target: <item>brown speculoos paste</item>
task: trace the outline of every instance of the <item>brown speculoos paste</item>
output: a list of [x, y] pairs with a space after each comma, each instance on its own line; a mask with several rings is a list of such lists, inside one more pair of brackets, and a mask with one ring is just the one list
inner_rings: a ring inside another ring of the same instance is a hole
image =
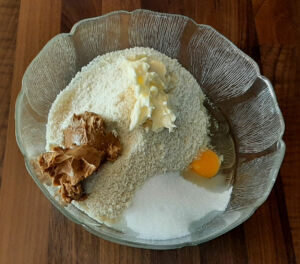
[[87, 197], [83, 189], [82, 182], [85, 179], [98, 169], [100, 165], [107, 161], [115, 161], [121, 153], [122, 149], [121, 144], [117, 136], [110, 132], [106, 132], [104, 121], [101, 116], [90, 112], [85, 112], [84, 114], [74, 115], [70, 125], [64, 130], [64, 142], [65, 148], [58, 147], [54, 147], [51, 152], [42, 153], [38, 158], [38, 164], [42, 175], [52, 178], [52, 184], [56, 186], [60, 186], [60, 195], [68, 204], [73, 200], [82, 200]]

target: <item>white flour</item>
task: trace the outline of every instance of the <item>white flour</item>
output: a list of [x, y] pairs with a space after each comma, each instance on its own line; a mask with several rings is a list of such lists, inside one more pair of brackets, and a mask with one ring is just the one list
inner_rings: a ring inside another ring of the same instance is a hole
[[[48, 151], [51, 145], [63, 145], [63, 131], [68, 124], [74, 113], [80, 114], [87, 110], [101, 115], [105, 120], [109, 129], [116, 129], [124, 149], [122, 154], [114, 163], [106, 163], [96, 174], [88, 179], [85, 187], [89, 195], [86, 200], [79, 202], [73, 202], [76, 206], [98, 221], [104, 221], [119, 217], [124, 210], [129, 206], [136, 190], [151, 176], [168, 171], [181, 171], [190, 163], [197, 154], [198, 150], [208, 144], [208, 117], [203, 104], [204, 96], [198, 84], [191, 74], [176, 61], [150, 48], [134, 48], [105, 54], [96, 58], [78, 73], [67, 87], [58, 95], [49, 112], [46, 135]], [[145, 54], [164, 63], [167, 68], [167, 73], [170, 77], [170, 82], [167, 90], [169, 98], [170, 107], [176, 116], [176, 129], [171, 133], [166, 129], [158, 133], [150, 131], [147, 134], [141, 126], [129, 132], [130, 112], [135, 102], [128, 89], [130, 84], [126, 78], [126, 72], [121, 69], [120, 64], [124, 58], [132, 56], [138, 54]]]

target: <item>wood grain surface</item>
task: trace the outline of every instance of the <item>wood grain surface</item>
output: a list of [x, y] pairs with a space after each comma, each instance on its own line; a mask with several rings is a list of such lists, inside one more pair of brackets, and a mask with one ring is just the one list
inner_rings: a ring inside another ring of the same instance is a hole
[[[300, 103], [300, 91], [298, 87], [300, 82], [300, 39], [299, 35], [300, 23], [300, 0], [293, 0], [221, 0], [50, 0], [0, 0], [0, 166], [0, 263], [160, 263], [300, 263]], [[163, 12], [187, 15], [197, 22], [211, 25], [231, 40], [259, 63], [263, 74], [267, 76], [273, 84], [286, 122], [286, 131], [284, 137], [287, 147], [286, 155], [278, 178], [269, 198], [248, 221], [223, 236], [202, 245], [175, 250], [161, 251], [137, 249], [111, 243], [94, 236], [68, 220], [49, 204], [25, 170], [23, 159], [16, 144], [14, 130], [14, 108], [16, 96], [20, 90], [23, 73], [30, 62], [47, 42], [51, 38], [61, 32], [68, 32], [74, 23], [84, 18], [101, 15], [116, 10], [132, 10], [137, 8], [143, 8]]]
[[17, 25], [19, 9], [19, 0], [14, 1], [6, 0], [0, 0], [0, 81], [0, 138], [2, 139], [0, 142], [0, 187], [1, 185], [1, 178], [5, 147], [5, 141], [7, 129], [9, 108], [10, 100], [10, 91], [13, 72], [14, 59], [15, 49], [16, 47]]

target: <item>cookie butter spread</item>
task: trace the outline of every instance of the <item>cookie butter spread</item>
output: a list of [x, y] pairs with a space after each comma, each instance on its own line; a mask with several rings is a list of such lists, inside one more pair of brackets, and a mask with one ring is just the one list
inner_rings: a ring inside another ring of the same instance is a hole
[[57, 186], [61, 186], [60, 191], [62, 197], [66, 202], [70, 202], [73, 200], [81, 200], [84, 198], [84, 194], [81, 182], [83, 180], [89, 176], [97, 169], [104, 157], [104, 152], [100, 151], [93, 147], [88, 145], [84, 145], [82, 146], [77, 146], [71, 149], [68, 148], [64, 149], [60, 147], [55, 147], [52, 152], [46, 152], [39, 156], [38, 163], [43, 174], [43, 175], [51, 177], [53, 185]]
[[54, 147], [51, 152], [46, 152], [39, 156], [38, 163], [40, 169], [43, 175], [51, 178], [53, 185], [60, 186], [60, 193], [63, 199], [68, 203], [74, 200], [83, 200], [86, 196], [83, 190], [82, 181], [95, 172], [100, 165], [107, 160], [112, 161], [116, 160], [121, 153], [121, 145], [119, 140], [112, 132], [106, 133], [104, 121], [100, 116], [90, 112], [86, 112], [83, 114], [73, 116], [71, 124], [64, 130], [65, 148], [59, 147]]
[[72, 119], [71, 123], [64, 131], [64, 146], [68, 148], [76, 145], [81, 145], [88, 144], [94, 147], [105, 154], [105, 158], [110, 161], [113, 161], [117, 159], [121, 152], [121, 145], [119, 139], [111, 132], [107, 133], [105, 130], [105, 126], [104, 121], [101, 116], [91, 112], [86, 111], [84, 114], [74, 115]]
[[175, 126], [174, 122], [176, 118], [174, 114], [168, 105], [168, 97], [165, 91], [167, 85], [166, 68], [164, 64], [160, 61], [152, 59], [149, 56], [143, 55], [133, 57], [125, 60], [124, 65], [125, 68], [128, 73], [128, 78], [132, 80], [132, 84], [130, 88], [134, 90], [135, 103], [131, 113], [130, 131], [131, 130], [149, 120], [146, 124], [146, 127], [150, 127], [152, 131], [159, 132], [164, 128], [168, 128], [170, 132], [172, 131]]

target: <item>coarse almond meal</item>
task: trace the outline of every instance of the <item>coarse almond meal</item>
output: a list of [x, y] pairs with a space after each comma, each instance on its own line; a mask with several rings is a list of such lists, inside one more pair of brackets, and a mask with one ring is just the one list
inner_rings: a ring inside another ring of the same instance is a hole
[[[89, 194], [87, 199], [83, 201], [72, 201], [73, 204], [93, 218], [100, 221], [112, 220], [120, 216], [124, 210], [129, 206], [135, 192], [148, 178], [156, 174], [168, 171], [181, 171], [188, 166], [201, 148], [205, 148], [209, 142], [208, 132], [209, 118], [203, 104], [205, 97], [195, 78], [175, 60], [153, 49], [137, 47], [113, 52], [97, 57], [81, 70], [76, 75], [67, 87], [58, 95], [49, 112], [46, 133], [46, 150], [50, 150], [51, 146], [59, 146], [64, 147], [64, 138], [63, 131], [69, 124], [74, 114], [81, 114], [87, 111], [101, 115], [105, 121], [108, 130], [116, 129], [123, 147], [122, 155], [113, 163], [106, 163], [93, 175], [85, 180], [85, 190]], [[168, 97], [168, 105], [176, 117], [175, 127], [171, 133], [166, 127], [159, 132], [148, 130], [141, 124], [130, 131], [131, 113], [136, 101], [132, 87], [132, 79], [128, 77], [128, 72], [124, 66], [124, 62], [137, 56], [146, 56], [152, 59], [163, 63], [166, 67], [166, 73], [165, 77], [166, 85], [165, 91]]]

